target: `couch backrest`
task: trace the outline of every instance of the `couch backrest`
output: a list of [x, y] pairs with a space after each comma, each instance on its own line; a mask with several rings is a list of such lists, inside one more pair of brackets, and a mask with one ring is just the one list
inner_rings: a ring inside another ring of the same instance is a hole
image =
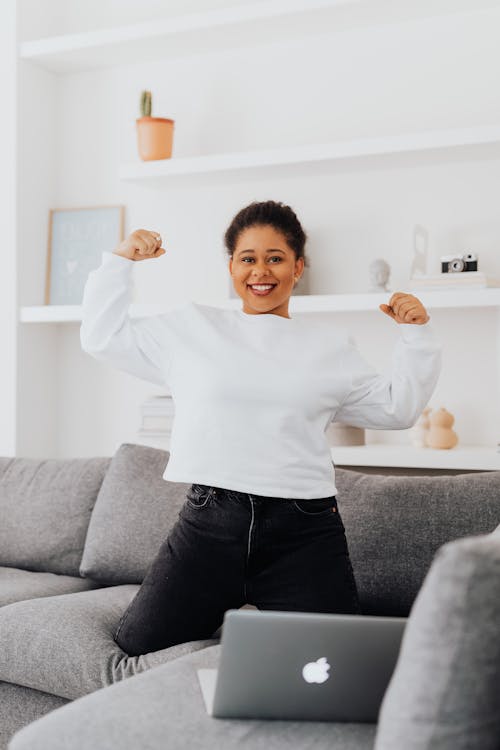
[[88, 526], [94, 504], [111, 459], [107, 457], [100, 458], [47, 459], [15, 458], [0, 457], [0, 565], [50, 573], [78, 576]]
[[[347, 538], [364, 613], [407, 616], [437, 549], [444, 543], [467, 535], [492, 531], [500, 522], [500, 472], [482, 472], [452, 476], [383, 476], [336, 468], [339, 509], [345, 525]], [[175, 522], [190, 484], [164, 481], [163, 476], [170, 455], [168, 451], [146, 446], [125, 443], [115, 452], [99, 493], [89, 526], [80, 573], [106, 584], [141, 583], [160, 546]]]
[[352, 562], [364, 614], [396, 616], [407, 616], [438, 548], [447, 542], [466, 536], [491, 532], [500, 522], [500, 471], [482, 472], [452, 476], [383, 476], [336, 468], [337, 495], [339, 510], [344, 523]]
[[186, 498], [186, 493], [190, 484], [164, 481], [163, 476], [170, 455], [167, 451], [143, 445], [124, 443], [118, 449], [113, 457], [100, 491], [91, 517], [80, 569], [80, 575], [109, 585], [116, 584], [141, 583], [161, 544], [176, 521], [178, 513]]

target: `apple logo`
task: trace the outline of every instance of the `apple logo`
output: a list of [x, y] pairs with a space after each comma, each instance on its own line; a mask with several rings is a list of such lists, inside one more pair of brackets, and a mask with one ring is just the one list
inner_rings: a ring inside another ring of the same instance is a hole
[[330, 667], [325, 657], [321, 657], [317, 661], [308, 663], [303, 667], [302, 674], [305, 681], [309, 683], [324, 683], [329, 677], [328, 671]]

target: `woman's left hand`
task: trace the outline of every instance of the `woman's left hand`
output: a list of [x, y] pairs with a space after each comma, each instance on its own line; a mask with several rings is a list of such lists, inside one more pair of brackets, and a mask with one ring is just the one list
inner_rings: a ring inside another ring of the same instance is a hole
[[383, 304], [379, 305], [380, 310], [389, 316], [399, 324], [413, 324], [422, 325], [428, 322], [430, 318], [425, 308], [419, 299], [410, 294], [402, 293], [394, 293], [391, 297], [388, 304]]

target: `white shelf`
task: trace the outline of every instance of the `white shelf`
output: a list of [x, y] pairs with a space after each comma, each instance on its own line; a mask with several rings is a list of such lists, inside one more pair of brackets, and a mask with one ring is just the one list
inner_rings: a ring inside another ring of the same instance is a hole
[[236, 7], [230, 7], [186, 14], [147, 22], [26, 41], [21, 44], [20, 57], [53, 72], [65, 73], [115, 65], [135, 63], [209, 51], [215, 51], [228, 43], [234, 46], [253, 45], [268, 41], [276, 42], [290, 33], [286, 23], [291, 20], [299, 21], [298, 29], [324, 31], [325, 24], [334, 20], [335, 10], [350, 7], [363, 9], [364, 4], [357, 0], [263, 0]]
[[[331, 454], [335, 466], [362, 466], [388, 468], [404, 468], [470, 470], [483, 471], [500, 470], [500, 454], [492, 448], [481, 446], [458, 446], [449, 450], [440, 450], [427, 448], [419, 449], [409, 445], [368, 445], [366, 446], [331, 446]], [[160, 432], [156, 433], [139, 431], [137, 442], [166, 450], [170, 450], [170, 437]]]
[[[377, 311], [379, 303], [386, 302], [391, 292], [385, 293], [365, 294], [295, 295], [290, 296], [289, 309], [291, 313], [314, 312], [338, 312]], [[422, 291], [414, 292], [428, 309], [449, 308], [500, 307], [500, 288], [488, 288], [490, 289], [468, 290]], [[36, 323], [51, 322], [77, 322], [82, 320], [82, 309], [80, 305], [69, 306], [45, 305], [41, 306], [22, 307], [20, 311], [20, 321]], [[167, 312], [173, 308], [162, 304], [131, 304], [130, 309], [130, 318], [143, 317]], [[212, 305], [224, 309], [241, 309], [241, 298], [234, 298]]]
[[168, 180], [173, 177], [201, 174], [213, 174], [219, 172], [237, 172], [250, 169], [335, 162], [347, 159], [452, 149], [470, 150], [471, 147], [500, 146], [500, 126], [483, 126], [478, 127], [417, 132], [374, 138], [365, 138], [320, 144], [310, 144], [294, 147], [230, 153], [212, 154], [193, 157], [174, 157], [167, 159], [143, 162], [139, 160], [121, 166], [119, 173], [120, 179], [126, 181], [141, 181], [148, 183]]
[[[340, 312], [377, 311], [379, 304], [387, 302], [391, 292], [381, 293], [349, 294], [316, 295], [318, 294], [290, 296], [289, 308], [290, 312]], [[430, 290], [409, 291], [418, 297], [428, 309], [448, 308], [453, 309], [480, 307], [500, 307], [500, 288], [483, 288], [485, 289], [467, 290], [463, 289], [453, 290], [449, 289], [440, 291]], [[226, 301], [220, 304], [221, 307], [232, 309], [241, 307], [241, 298]]]
[[494, 448], [482, 446], [463, 446], [457, 445], [454, 449], [444, 450], [425, 448], [417, 448], [410, 445], [382, 445], [351, 446], [331, 446], [331, 453], [334, 464], [340, 466], [361, 466], [415, 468], [426, 468], [464, 470], [500, 470], [500, 453]]
[[228, 7], [156, 19], [151, 21], [25, 41], [20, 44], [20, 58], [56, 73], [68, 73], [105, 67], [212, 52], [229, 47], [237, 48], [277, 42], [306, 34], [320, 34], [343, 31], [347, 29], [373, 27], [434, 16], [491, 10], [491, 0], [431, 0], [408, 0], [404, 3], [380, 2], [376, 4], [373, 0], [257, 0], [238, 7]]

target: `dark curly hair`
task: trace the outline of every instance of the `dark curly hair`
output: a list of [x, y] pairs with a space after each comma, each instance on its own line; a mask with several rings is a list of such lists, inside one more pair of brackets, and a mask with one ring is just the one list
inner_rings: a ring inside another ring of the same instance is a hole
[[301, 257], [306, 261], [304, 250], [307, 237], [294, 211], [287, 205], [271, 200], [261, 202], [253, 202], [238, 212], [234, 217], [224, 235], [224, 241], [228, 256], [232, 257], [240, 234], [244, 230], [250, 227], [260, 225], [269, 225], [284, 235], [287, 243], [294, 252], [297, 259]]

